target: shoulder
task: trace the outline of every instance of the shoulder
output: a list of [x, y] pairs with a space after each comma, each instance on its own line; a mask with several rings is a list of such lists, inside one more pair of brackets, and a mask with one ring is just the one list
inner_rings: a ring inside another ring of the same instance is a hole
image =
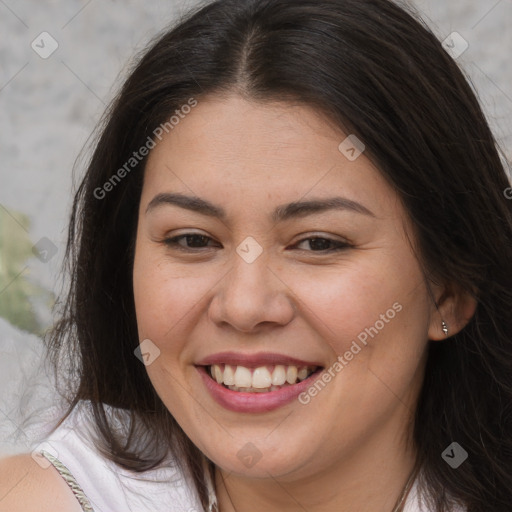
[[[53, 473], [62, 482], [53, 484], [71, 493], [71, 501], [75, 500], [79, 504], [79, 508], [66, 506], [61, 510], [74, 511], [85, 510], [98, 512], [102, 510], [136, 510], [140, 512], [152, 512], [166, 509], [169, 503], [174, 503], [177, 510], [201, 509], [199, 498], [193, 484], [181, 470], [180, 465], [171, 455], [157, 468], [140, 472], [127, 469], [118, 465], [106, 455], [108, 448], [99, 436], [90, 402], [81, 402], [60, 422], [58, 427], [42, 437], [32, 453], [41, 453], [43, 462], [52, 468], [45, 470]], [[123, 410], [117, 410], [105, 405], [104, 410], [115, 430], [122, 430], [130, 424]], [[30, 512], [31, 508], [3, 508], [0, 500], [0, 512], [15, 510]]]
[[0, 459], [0, 512], [51, 512], [80, 512], [81, 508], [71, 490], [56, 469], [51, 465], [40, 465], [29, 453]]

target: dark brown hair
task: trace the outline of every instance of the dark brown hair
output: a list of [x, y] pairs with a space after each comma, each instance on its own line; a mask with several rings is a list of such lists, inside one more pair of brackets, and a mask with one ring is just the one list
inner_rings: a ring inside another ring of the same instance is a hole
[[[137, 218], [145, 161], [145, 157], [101, 199], [95, 194], [170, 115], [193, 97], [199, 101], [207, 95], [235, 93], [256, 101], [285, 100], [314, 106], [346, 133], [354, 134], [366, 144], [366, 153], [399, 195], [415, 227], [420, 261], [428, 279], [449, 283], [478, 297], [477, 311], [467, 326], [445, 342], [430, 343], [425, 377], [416, 412], [414, 438], [425, 477], [423, 484], [433, 496], [432, 509], [438, 512], [448, 510], [450, 494], [472, 512], [509, 512], [512, 502], [512, 204], [503, 193], [510, 185], [495, 141], [468, 80], [423, 21], [404, 7], [387, 0], [218, 0], [202, 6], [156, 39], [138, 60], [104, 117], [89, 165], [74, 199], [66, 254], [71, 286], [59, 320], [49, 338], [50, 352], [57, 363], [65, 353], [73, 363], [69, 376], [78, 379], [72, 393], [70, 411], [81, 399], [92, 401], [96, 425], [107, 456], [124, 467], [142, 471], [159, 465], [169, 448], [192, 474], [205, 508], [206, 494], [200, 452], [186, 436], [157, 395], [141, 362], [134, 355], [138, 340], [132, 285], [132, 267]], [[131, 419], [124, 436], [114, 432], [103, 404], [128, 409]], [[455, 440], [470, 454], [466, 462], [454, 471], [441, 457], [442, 451]]]

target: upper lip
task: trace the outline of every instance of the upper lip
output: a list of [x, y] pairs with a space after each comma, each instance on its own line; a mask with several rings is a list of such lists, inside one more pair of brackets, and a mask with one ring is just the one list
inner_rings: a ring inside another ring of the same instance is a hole
[[202, 359], [195, 364], [198, 366], [209, 366], [215, 364], [228, 364], [234, 366], [242, 366], [250, 368], [255, 368], [268, 365], [293, 365], [299, 367], [323, 367], [318, 361], [307, 361], [281, 354], [276, 353], [264, 352], [248, 354], [233, 352], [222, 352], [210, 355]]

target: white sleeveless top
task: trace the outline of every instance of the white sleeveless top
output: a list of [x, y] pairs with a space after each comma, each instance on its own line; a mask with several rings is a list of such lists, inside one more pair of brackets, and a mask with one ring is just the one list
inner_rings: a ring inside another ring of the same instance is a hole
[[[80, 403], [59, 427], [33, 448], [33, 455], [40, 465], [53, 465], [71, 489], [84, 512], [205, 512], [193, 483], [171, 459], [162, 467], [140, 473], [124, 469], [107, 459], [98, 452], [91, 438], [91, 419], [90, 404], [84, 401]], [[416, 479], [408, 495], [403, 512], [430, 512], [418, 494], [418, 483]], [[211, 480], [207, 482], [209, 493], [209, 512], [217, 512], [217, 502], [213, 484]], [[452, 512], [466, 512], [464, 508], [454, 508]]]

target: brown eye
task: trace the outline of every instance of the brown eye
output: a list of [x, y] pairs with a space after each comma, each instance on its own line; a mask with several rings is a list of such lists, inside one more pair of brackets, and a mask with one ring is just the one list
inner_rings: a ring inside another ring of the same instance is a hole
[[[175, 237], [165, 239], [164, 243], [168, 246], [174, 247], [181, 250], [190, 250], [206, 248], [209, 240], [214, 240], [207, 236], [195, 233], [189, 233], [187, 234], [179, 235]], [[186, 245], [180, 243], [183, 239]]]
[[308, 241], [310, 249], [309, 252], [332, 252], [341, 250], [350, 247], [348, 243], [333, 239], [321, 237], [310, 237], [301, 240], [296, 246]]

